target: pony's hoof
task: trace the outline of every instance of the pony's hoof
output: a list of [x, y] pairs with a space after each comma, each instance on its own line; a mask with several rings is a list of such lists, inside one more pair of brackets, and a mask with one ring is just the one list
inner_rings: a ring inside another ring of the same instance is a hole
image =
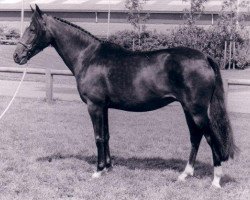
[[212, 182], [212, 187], [213, 187], [217, 189], [221, 189], [221, 185], [217, 182]]
[[92, 177], [93, 179], [100, 178], [104, 172], [105, 171], [97, 171], [93, 173]]
[[186, 181], [187, 174], [182, 173], [182, 175], [181, 173], [178, 177], [178, 181], [184, 182], [185, 181]]
[[108, 172], [113, 171], [113, 165], [111, 165], [107, 167], [106, 166], [105, 171]]

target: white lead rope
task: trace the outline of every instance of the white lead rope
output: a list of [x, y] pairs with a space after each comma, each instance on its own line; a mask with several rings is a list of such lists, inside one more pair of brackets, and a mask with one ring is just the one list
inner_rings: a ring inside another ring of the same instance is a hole
[[27, 72], [27, 70], [28, 66], [27, 66], [24, 71], [20, 82], [11, 100], [6, 108], [3, 112], [0, 117], [0, 121], [1, 120], [9, 109], [17, 95], [19, 91], [23, 81]]

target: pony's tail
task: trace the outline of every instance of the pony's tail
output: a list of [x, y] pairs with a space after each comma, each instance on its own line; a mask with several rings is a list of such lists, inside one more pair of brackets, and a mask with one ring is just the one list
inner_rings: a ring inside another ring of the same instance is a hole
[[215, 61], [212, 58], [208, 57], [208, 61], [214, 71], [215, 75], [215, 87], [213, 95], [211, 99], [209, 111], [209, 116], [212, 129], [213, 133], [211, 136], [216, 152], [220, 157], [221, 161], [226, 161], [230, 158], [234, 158], [234, 156], [235, 152], [239, 150], [238, 149], [235, 144], [234, 141], [232, 129], [231, 125], [227, 111], [225, 101], [224, 91], [223, 87], [223, 83], [220, 72], [219, 67]]

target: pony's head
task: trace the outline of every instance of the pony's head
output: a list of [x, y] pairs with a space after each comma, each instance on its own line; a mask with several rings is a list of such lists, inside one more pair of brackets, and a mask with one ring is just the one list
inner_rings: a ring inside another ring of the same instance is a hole
[[49, 32], [47, 31], [46, 22], [47, 15], [42, 12], [36, 4], [36, 9], [34, 10], [31, 6], [32, 14], [31, 21], [29, 26], [26, 29], [23, 34], [23, 35], [17, 45], [13, 57], [15, 62], [22, 65], [23, 64], [27, 63], [28, 60], [48, 46], [51, 42], [51, 38]]

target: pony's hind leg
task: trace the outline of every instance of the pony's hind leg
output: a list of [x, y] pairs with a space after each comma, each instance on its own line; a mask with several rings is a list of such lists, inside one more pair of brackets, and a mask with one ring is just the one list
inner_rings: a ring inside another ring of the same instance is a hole
[[200, 143], [203, 135], [202, 134], [201, 130], [199, 128], [195, 123], [192, 117], [189, 112], [185, 111], [184, 111], [186, 119], [190, 133], [191, 149], [189, 159], [184, 171], [179, 175], [178, 180], [183, 181], [185, 181], [186, 177], [191, 176], [193, 176], [194, 170], [194, 166]]
[[[204, 134], [207, 141], [211, 148], [212, 152], [214, 168], [214, 175], [212, 183], [212, 186], [216, 188], [221, 188], [220, 181], [223, 174], [222, 166], [221, 165], [221, 161], [219, 156], [216, 152], [215, 146], [213, 145], [216, 145], [212, 142], [213, 140], [212, 141], [210, 134], [212, 134], [208, 132]], [[209, 130], [208, 128], [207, 130]]]
[[195, 123], [199, 128], [204, 135], [207, 141], [211, 148], [212, 152], [214, 168], [214, 178], [211, 185], [217, 188], [221, 188], [220, 184], [220, 180], [222, 176], [222, 172], [221, 161], [220, 157], [218, 153], [218, 149], [216, 149], [216, 143], [214, 138], [214, 134], [207, 112], [200, 112], [199, 114], [193, 115], [193, 118]]

